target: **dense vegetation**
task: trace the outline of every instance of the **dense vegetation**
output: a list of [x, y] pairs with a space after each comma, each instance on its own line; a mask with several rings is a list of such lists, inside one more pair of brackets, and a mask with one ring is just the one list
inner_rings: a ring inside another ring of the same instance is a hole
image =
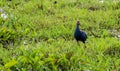
[[[120, 16], [120, 1], [115, 1], [110, 0], [106, 1], [92, 0], [1, 0], [0, 3], [0, 15], [1, 13], [0, 22], [0, 70], [3, 71], [120, 71]], [[76, 20], [80, 20], [81, 24], [80, 28], [85, 31], [86, 31], [88, 37], [87, 42], [86, 44], [87, 48], [84, 48], [84, 44], [80, 42], [79, 45], [78, 45], [73, 36], [76, 25]], [[8, 17], [6, 18], [3, 17], [2, 14], [4, 14]]]

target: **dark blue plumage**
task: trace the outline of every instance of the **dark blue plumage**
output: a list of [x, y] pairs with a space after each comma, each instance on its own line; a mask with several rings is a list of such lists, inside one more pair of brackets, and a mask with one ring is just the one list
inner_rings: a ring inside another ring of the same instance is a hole
[[78, 41], [82, 41], [84, 44], [85, 42], [87, 38], [87, 37], [86, 33], [80, 30], [79, 27], [80, 23], [81, 22], [77, 21], [77, 25], [74, 33], [74, 36], [77, 41], [78, 43]]

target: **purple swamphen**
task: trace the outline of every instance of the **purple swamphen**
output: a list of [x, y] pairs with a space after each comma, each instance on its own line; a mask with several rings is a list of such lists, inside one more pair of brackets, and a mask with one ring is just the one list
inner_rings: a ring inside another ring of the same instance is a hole
[[[78, 41], [80, 41], [84, 43], [85, 44], [85, 40], [86, 42], [87, 37], [86, 33], [80, 30], [79, 25], [80, 25], [80, 21], [77, 21], [77, 25], [74, 33], [74, 36], [78, 43]], [[85, 46], [85, 47], [86, 47], [87, 46]]]

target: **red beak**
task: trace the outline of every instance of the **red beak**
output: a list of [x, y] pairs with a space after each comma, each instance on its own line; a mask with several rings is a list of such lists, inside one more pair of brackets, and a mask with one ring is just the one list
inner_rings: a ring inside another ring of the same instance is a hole
[[80, 21], [77, 21], [77, 24], [80, 25]]

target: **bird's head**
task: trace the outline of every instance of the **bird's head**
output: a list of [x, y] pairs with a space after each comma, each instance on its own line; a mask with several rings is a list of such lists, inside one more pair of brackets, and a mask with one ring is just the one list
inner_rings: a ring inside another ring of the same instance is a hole
[[77, 25], [80, 25], [80, 21], [77, 21]]

